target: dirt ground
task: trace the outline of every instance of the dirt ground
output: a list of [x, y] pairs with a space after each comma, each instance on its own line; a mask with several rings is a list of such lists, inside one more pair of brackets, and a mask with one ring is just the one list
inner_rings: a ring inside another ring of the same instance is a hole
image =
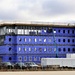
[[24, 71], [26, 72], [22, 71], [24, 72], [19, 71], [15, 72], [11, 71], [13, 72], [0, 72], [0, 75], [75, 75], [75, 71]]

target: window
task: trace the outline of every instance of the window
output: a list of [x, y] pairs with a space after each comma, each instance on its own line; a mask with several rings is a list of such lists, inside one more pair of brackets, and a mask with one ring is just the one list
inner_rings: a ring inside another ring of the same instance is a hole
[[70, 52], [70, 48], [68, 48], [68, 52]]
[[26, 42], [26, 38], [24, 38], [25, 43]]
[[46, 42], [46, 39], [44, 39], [44, 42]]
[[46, 51], [46, 48], [44, 48], [44, 51]]
[[41, 57], [39, 57], [39, 62], [41, 59]]
[[37, 41], [36, 37], [35, 39], [34, 39], [36, 43]]
[[27, 59], [25, 55], [24, 60], [25, 62]]
[[70, 42], [70, 39], [68, 39], [68, 42]]
[[23, 39], [19, 38], [19, 42], [20, 41]]
[[24, 48], [25, 53], [26, 52], [26, 48]]
[[34, 51], [36, 51], [36, 48], [34, 48]]
[[74, 30], [72, 30], [72, 34], [74, 34]]
[[53, 30], [56, 31], [56, 29]]
[[58, 42], [60, 42], [60, 39], [58, 39]]
[[43, 31], [46, 33], [46, 30]]
[[56, 50], [56, 48], [54, 48], [54, 53]]
[[61, 48], [59, 48], [59, 53], [61, 50]]
[[9, 38], [9, 41], [11, 41], [11, 38]]
[[8, 29], [9, 34], [11, 31], [12, 33], [12, 29]]
[[48, 41], [51, 42], [51, 38], [50, 37]]
[[34, 57], [34, 61], [37, 61], [37, 59], [38, 58]]
[[31, 42], [31, 40], [33, 39], [29, 38], [29, 42]]
[[65, 30], [63, 30], [63, 33], [65, 33]]
[[9, 51], [11, 51], [11, 47], [10, 46]]
[[42, 48], [39, 48], [39, 51], [42, 52]]
[[64, 47], [63, 49], [64, 53], [66, 50]]
[[21, 48], [19, 46], [19, 51], [21, 51]]
[[60, 30], [57, 31], [60, 33]]
[[48, 33], [52, 33], [53, 31], [53, 29], [49, 27], [48, 26], [47, 31]]
[[70, 30], [68, 30], [68, 35], [70, 32]]
[[40, 42], [43, 40], [40, 38], [39, 41]]
[[17, 33], [20, 34], [22, 34], [22, 29], [17, 29]]
[[55, 29], [53, 32], [54, 33], [56, 33]]
[[73, 44], [74, 43], [74, 39], [72, 39]]
[[25, 34], [28, 35], [29, 35], [29, 30], [27, 29], [25, 29]]
[[75, 52], [75, 48], [71, 49], [74, 51], [72, 52]]
[[11, 56], [10, 58], [9, 56], [9, 60], [12, 60]]
[[47, 49], [51, 52], [52, 50], [52, 48]]
[[29, 61], [32, 61], [32, 57], [29, 57]]
[[38, 33], [41, 33], [41, 30], [38, 30]]
[[65, 39], [63, 39], [63, 42], [65, 42]]
[[18, 58], [19, 61], [22, 61], [22, 57], [20, 55]]
[[29, 48], [29, 51], [31, 51], [31, 48]]

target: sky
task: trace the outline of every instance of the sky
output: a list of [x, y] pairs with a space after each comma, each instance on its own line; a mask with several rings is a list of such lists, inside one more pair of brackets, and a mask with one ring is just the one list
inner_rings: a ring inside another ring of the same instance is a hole
[[0, 21], [24, 21], [22, 22], [27, 21], [34, 21], [49, 22], [70, 22], [75, 23], [75, 0], [0, 0]]

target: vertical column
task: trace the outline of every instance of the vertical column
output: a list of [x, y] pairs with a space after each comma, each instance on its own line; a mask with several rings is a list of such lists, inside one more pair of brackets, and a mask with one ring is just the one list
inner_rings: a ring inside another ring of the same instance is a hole
[[5, 25], [4, 30], [4, 36], [7, 32], [6, 26]]
[[17, 34], [17, 26], [15, 26], [15, 34]]

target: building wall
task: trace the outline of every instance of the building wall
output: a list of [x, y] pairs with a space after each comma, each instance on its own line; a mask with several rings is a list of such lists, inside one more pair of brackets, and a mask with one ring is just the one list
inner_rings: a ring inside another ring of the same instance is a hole
[[[56, 54], [58, 54], [58, 58], [64, 58], [66, 57], [66, 53], [75, 53], [75, 28], [61, 28], [57, 27], [59, 28], [53, 28], [55, 32], [56, 33], [48, 33], [46, 28], [46, 30], [44, 30], [43, 28], [39, 35], [25, 35], [21, 34], [15, 35], [5, 35], [5, 39], [4, 44], [0, 46], [0, 58], [1, 56], [3, 60], [2, 61], [18, 62], [21, 61], [25, 62], [26, 61], [32, 61], [38, 63], [40, 63], [40, 59], [44, 57], [47, 58], [47, 57], [56, 58]], [[54, 38], [55, 35], [55, 39]], [[55, 41], [55, 44], [54, 42]]]

